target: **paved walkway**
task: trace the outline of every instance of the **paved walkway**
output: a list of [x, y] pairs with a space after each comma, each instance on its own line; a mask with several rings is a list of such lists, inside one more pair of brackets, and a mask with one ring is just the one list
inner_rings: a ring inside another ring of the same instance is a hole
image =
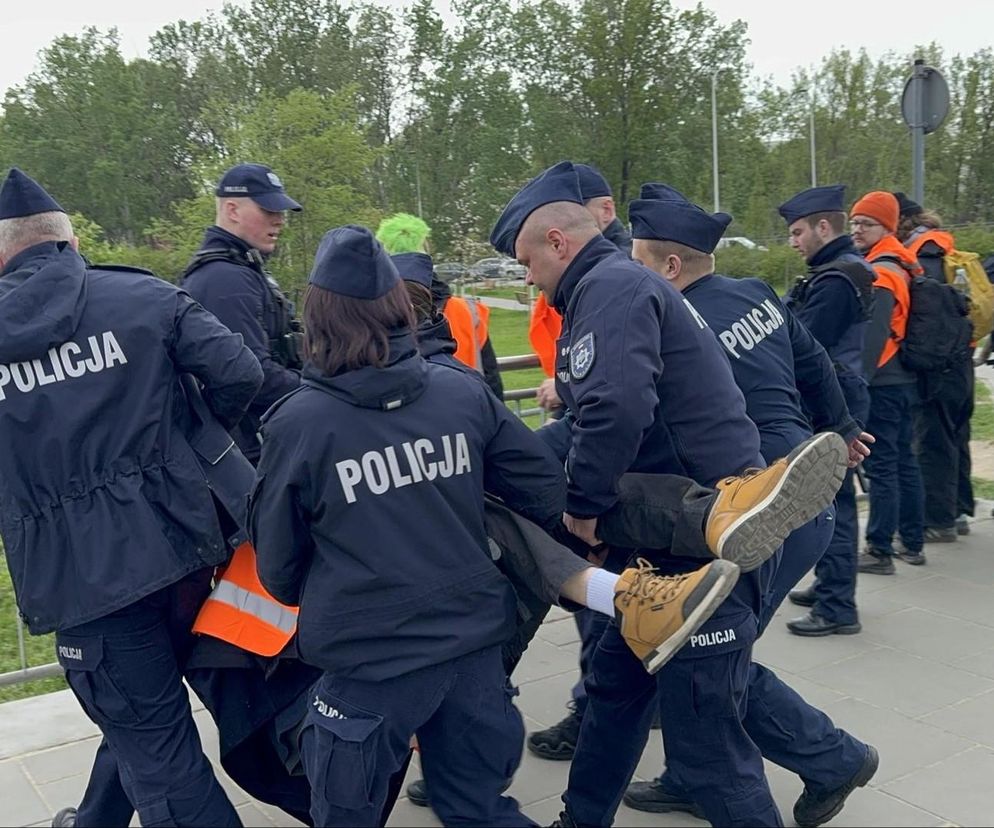
[[[990, 503], [984, 503], [970, 535], [954, 544], [927, 547], [928, 565], [916, 568], [899, 563], [896, 576], [860, 576], [858, 597], [864, 630], [859, 636], [802, 639], [788, 635], [782, 622], [797, 613], [790, 605], [782, 609], [757, 647], [755, 654], [811, 702], [824, 708], [839, 726], [878, 746], [882, 767], [869, 787], [856, 792], [832, 825], [891, 826], [990, 825], [994, 814], [994, 531]], [[46, 825], [56, 809], [79, 801], [97, 742], [95, 731], [67, 691], [0, 706], [0, 824]], [[515, 675], [521, 689], [519, 704], [531, 731], [561, 719], [570, 687], [576, 677], [577, 635], [572, 620], [558, 609], [542, 628]], [[535, 821], [548, 825], [558, 813], [569, 764], [542, 761], [526, 753], [511, 790]], [[253, 802], [227, 779], [223, 780], [246, 825], [296, 825], [276, 809]], [[797, 778], [773, 765], [768, 768], [772, 787], [787, 825], [801, 785]], [[654, 826], [705, 825], [692, 817], [642, 814], [622, 807], [617, 824]], [[390, 826], [438, 825], [430, 811], [414, 807], [404, 798], [392, 814]], [[660, 736], [655, 731], [637, 772], [640, 778], [651, 778], [662, 765]], [[216, 763], [218, 739], [204, 710], [196, 713], [208, 752]]]

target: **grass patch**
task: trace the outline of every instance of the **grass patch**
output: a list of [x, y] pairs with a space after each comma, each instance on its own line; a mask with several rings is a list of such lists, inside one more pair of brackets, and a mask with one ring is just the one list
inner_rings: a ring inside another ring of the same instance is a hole
[[976, 499], [994, 500], [994, 481], [973, 477], [972, 479], [973, 492]]
[[[17, 632], [17, 618], [13, 591], [5, 561], [0, 568], [0, 674], [21, 669], [21, 665]], [[64, 689], [67, 683], [61, 678], [52, 678], [0, 688], [0, 702], [4, 702]], [[30, 636], [25, 628], [23, 633], [28, 666], [38, 666], [56, 661], [54, 635]]]
[[978, 380], [975, 385], [975, 403], [973, 415], [971, 421], [971, 439], [989, 441], [994, 441], [994, 401], [991, 390], [985, 381]]

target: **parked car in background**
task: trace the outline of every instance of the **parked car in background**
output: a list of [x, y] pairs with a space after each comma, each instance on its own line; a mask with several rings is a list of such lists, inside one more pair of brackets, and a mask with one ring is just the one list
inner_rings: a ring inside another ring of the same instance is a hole
[[493, 257], [482, 259], [470, 266], [469, 271], [475, 278], [493, 280], [523, 279], [527, 270], [514, 260], [506, 257]]
[[434, 267], [435, 273], [439, 280], [446, 283], [456, 281], [469, 275], [469, 269], [466, 264], [458, 262], [437, 262]]
[[751, 250], [768, 251], [767, 247], [759, 244], [745, 237], [722, 237], [719, 241], [715, 249], [719, 249], [736, 246], [740, 246]]

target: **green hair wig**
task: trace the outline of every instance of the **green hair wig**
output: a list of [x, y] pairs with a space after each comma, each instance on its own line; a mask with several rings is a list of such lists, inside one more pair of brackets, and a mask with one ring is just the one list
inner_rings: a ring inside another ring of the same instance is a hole
[[383, 220], [377, 229], [376, 237], [383, 245], [388, 254], [395, 254], [425, 251], [425, 241], [430, 235], [430, 226], [419, 217], [406, 213], [397, 213]]

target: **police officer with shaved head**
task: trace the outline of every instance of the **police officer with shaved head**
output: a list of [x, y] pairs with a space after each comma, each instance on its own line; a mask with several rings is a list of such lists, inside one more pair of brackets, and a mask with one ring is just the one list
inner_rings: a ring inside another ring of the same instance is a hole
[[[241, 825], [204, 754], [181, 676], [194, 616], [208, 593], [214, 568], [229, 554], [197, 453], [180, 422], [180, 375], [194, 375], [214, 416], [230, 429], [244, 413], [263, 379], [258, 362], [241, 340], [184, 292], [149, 273], [128, 268], [87, 268], [65, 212], [36, 182], [14, 168], [0, 189], [0, 404], [0, 527], [19, 611], [33, 634], [55, 633], [57, 655], [74, 695], [105, 737], [97, 757], [112, 752], [128, 796], [144, 825]], [[100, 824], [81, 812], [77, 825]]]
[[299, 385], [302, 362], [302, 334], [292, 306], [266, 268], [266, 261], [275, 251], [279, 237], [285, 225], [287, 211], [300, 212], [302, 206], [287, 195], [281, 180], [270, 168], [261, 164], [243, 163], [226, 171], [216, 187], [216, 223], [207, 229], [199, 251], [193, 257], [182, 277], [182, 287], [233, 331], [241, 334], [263, 368], [264, 381], [247, 414], [232, 432], [238, 446], [251, 462], [257, 462], [260, 452], [258, 430], [260, 417], [275, 401]]

